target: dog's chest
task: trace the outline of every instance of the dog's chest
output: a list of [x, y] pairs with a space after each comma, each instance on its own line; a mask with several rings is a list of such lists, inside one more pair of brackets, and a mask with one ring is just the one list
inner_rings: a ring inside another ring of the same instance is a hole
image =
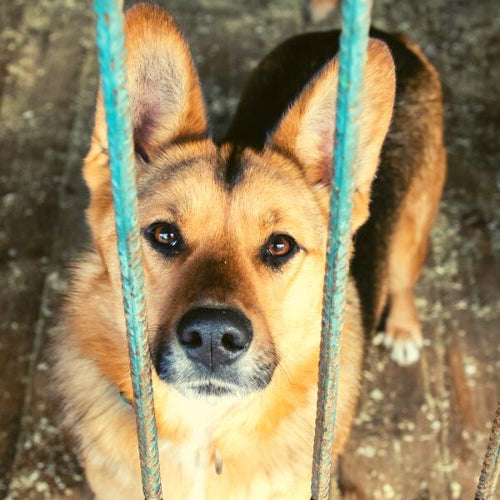
[[186, 500], [206, 500], [207, 483], [209, 476], [222, 473], [223, 462], [214, 445], [214, 436], [223, 413], [227, 411], [227, 407], [215, 407], [209, 404], [197, 402], [192, 404], [193, 408], [185, 412], [189, 430], [189, 436], [180, 443], [173, 443], [166, 441], [160, 442], [161, 460], [165, 464], [174, 462], [180, 474], [175, 480], [185, 482], [182, 488], [186, 494]]
[[[281, 424], [280, 430], [262, 442], [247, 438], [247, 433], [234, 421], [237, 410], [229, 405], [222, 409], [218, 404], [215, 408], [207, 404], [186, 402], [187, 407], [183, 413], [183, 419], [189, 426], [189, 436], [180, 443], [160, 441], [163, 485], [169, 485], [176, 494], [175, 498], [193, 500], [212, 500], [218, 498], [244, 499], [248, 498], [271, 499], [291, 499], [307, 497], [310, 477], [310, 457], [312, 453], [312, 426], [305, 425], [305, 422], [313, 422], [314, 405], [303, 407]], [[228, 451], [227, 445], [235, 441], [239, 452]], [[314, 401], [315, 392], [310, 401]], [[224, 453], [229, 453], [225, 458]]]

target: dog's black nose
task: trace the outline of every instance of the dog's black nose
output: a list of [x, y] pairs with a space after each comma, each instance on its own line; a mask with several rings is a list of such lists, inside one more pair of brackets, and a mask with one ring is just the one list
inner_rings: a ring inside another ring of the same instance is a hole
[[214, 370], [220, 366], [231, 363], [241, 356], [249, 346], [253, 336], [251, 322], [241, 311], [231, 309], [200, 307], [188, 311], [181, 319], [177, 328], [177, 337], [186, 354], [192, 359], [201, 363], [209, 369]]

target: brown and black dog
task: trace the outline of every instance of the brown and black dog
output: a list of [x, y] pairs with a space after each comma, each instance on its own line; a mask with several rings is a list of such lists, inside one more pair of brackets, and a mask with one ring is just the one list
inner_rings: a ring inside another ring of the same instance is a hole
[[[171, 499], [303, 499], [309, 496], [317, 388], [318, 358], [338, 67], [336, 51], [338, 32], [307, 34], [290, 39], [267, 56], [252, 75], [226, 139], [218, 144], [209, 137], [200, 84], [186, 43], [169, 15], [157, 6], [139, 4], [126, 14], [126, 39], [136, 158], [140, 223], [142, 235], [156, 411], [163, 485]], [[417, 360], [421, 338], [412, 291], [423, 263], [429, 231], [438, 206], [445, 173], [440, 85], [434, 68], [414, 46], [383, 33], [373, 32], [366, 65], [360, 150], [357, 156], [352, 231], [354, 256], [342, 342], [335, 457], [341, 452], [349, 434], [358, 398], [365, 333], [371, 333], [389, 303], [385, 337], [395, 359], [403, 364]], [[133, 408], [122, 397], [132, 400], [111, 193], [104, 110], [99, 96], [91, 145], [84, 166], [84, 177], [92, 195], [86, 217], [92, 232], [93, 248], [79, 259], [55, 347], [58, 389], [63, 398], [66, 425], [78, 441], [80, 456], [91, 488], [100, 499], [142, 498]]]

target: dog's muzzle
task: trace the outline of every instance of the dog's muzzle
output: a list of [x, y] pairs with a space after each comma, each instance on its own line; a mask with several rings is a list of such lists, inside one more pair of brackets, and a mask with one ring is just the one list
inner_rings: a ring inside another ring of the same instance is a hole
[[186, 312], [177, 323], [175, 330], [175, 337], [157, 344], [155, 351], [155, 368], [161, 379], [174, 385], [181, 391], [197, 395], [209, 395], [214, 396], [249, 393], [263, 388], [270, 382], [274, 368], [272, 364], [259, 361], [256, 356], [249, 353], [253, 338], [252, 321], [239, 309], [219, 307], [196, 307]]

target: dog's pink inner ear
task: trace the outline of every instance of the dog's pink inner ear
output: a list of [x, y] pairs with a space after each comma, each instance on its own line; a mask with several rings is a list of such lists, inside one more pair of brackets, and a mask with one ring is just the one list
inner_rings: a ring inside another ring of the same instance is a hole
[[[201, 89], [196, 71], [186, 42], [172, 19], [165, 10], [152, 4], [138, 4], [127, 11], [125, 18], [125, 37], [127, 52], [127, 81], [130, 99], [130, 108], [134, 137], [135, 151], [147, 162], [162, 147], [182, 135], [201, 135], [206, 133], [207, 125]], [[107, 143], [102, 97], [99, 97], [96, 114], [95, 135], [104, 147]]]
[[151, 139], [157, 122], [153, 116], [149, 116], [145, 116], [140, 118], [139, 122], [133, 126], [134, 150], [146, 164], [150, 162], [150, 153], [148, 152], [149, 148], [147, 146]]
[[270, 142], [287, 151], [300, 162], [305, 169], [305, 174], [310, 184], [328, 184], [331, 179], [331, 166], [333, 158], [333, 140], [335, 121], [335, 107], [337, 88], [338, 63], [336, 57], [322, 69], [307, 86], [285, 114], [271, 137]]
[[[181, 87], [185, 84], [182, 74], [182, 66], [177, 69], [179, 74], [176, 78], [176, 72], [166, 73], [157, 72], [165, 62], [151, 54], [146, 60], [141, 61], [141, 67], [139, 71], [132, 67], [129, 71], [129, 83], [131, 99], [131, 109], [134, 143], [136, 151], [147, 163], [156, 150], [173, 139], [182, 131], [189, 99], [188, 90]], [[132, 66], [135, 61], [131, 61]]]
[[334, 152], [335, 108], [337, 89], [336, 63], [328, 71], [329, 75], [321, 82], [316, 83], [312, 89], [309, 103], [300, 123], [295, 145], [296, 155], [306, 168], [306, 174], [310, 182], [314, 184], [329, 184], [332, 176], [332, 164]]

